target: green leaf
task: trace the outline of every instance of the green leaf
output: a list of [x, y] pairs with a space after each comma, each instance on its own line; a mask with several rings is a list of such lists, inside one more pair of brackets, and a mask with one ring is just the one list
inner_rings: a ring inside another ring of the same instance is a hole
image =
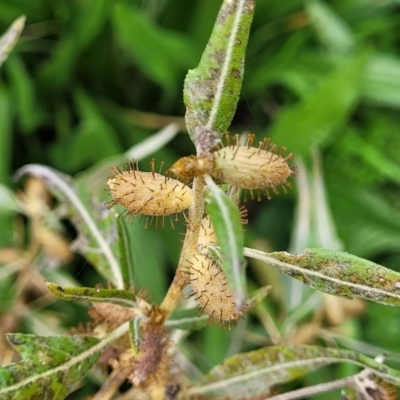
[[400, 184], [400, 166], [389, 158], [385, 153], [372, 144], [368, 142], [352, 131], [346, 131], [346, 141], [347, 141], [352, 153], [363, 159], [367, 163], [369, 164], [384, 177], [389, 179], [398, 184]]
[[14, 194], [8, 187], [0, 183], [0, 215], [4, 214], [8, 214], [17, 212], [21, 213], [22, 211]]
[[[8, 92], [4, 86], [0, 83], [0, 182], [3, 183], [9, 182], [11, 158], [12, 129], [12, 103], [9, 97]], [[11, 215], [6, 215], [3, 211], [0, 216], [0, 224], [1, 228], [0, 233], [0, 248], [6, 246], [10, 246], [13, 240], [13, 224], [11, 219]], [[12, 193], [6, 193], [9, 191], [3, 186], [1, 196], [9, 199], [1, 205], [7, 208], [12, 205], [13, 202], [10, 197]]]
[[382, 252], [397, 253], [399, 249], [400, 237], [400, 212], [396, 206], [391, 201], [385, 193], [381, 193], [373, 189], [368, 190], [362, 189], [358, 186], [348, 187], [343, 191], [343, 184], [341, 181], [330, 187], [329, 194], [340, 235], [346, 244], [346, 249], [351, 253], [356, 254], [364, 258], [371, 258]]
[[13, 110], [8, 91], [4, 85], [0, 84], [0, 182], [4, 183], [8, 182], [10, 173], [10, 168], [11, 154], [10, 150], [12, 141], [12, 114]]
[[119, 249], [118, 253], [120, 254], [119, 262], [125, 285], [128, 288], [134, 285], [135, 282], [134, 277], [134, 266], [132, 250], [130, 243], [129, 232], [126, 222], [124, 218], [116, 218], [116, 222], [117, 226], [119, 240], [117, 241]]
[[61, 286], [51, 282], [46, 282], [46, 285], [53, 296], [65, 300], [95, 302], [105, 302], [119, 305], [125, 307], [137, 307], [135, 295], [130, 292], [125, 290], [113, 289], [78, 287], [61, 287]]
[[101, 350], [89, 351], [95, 345], [99, 343], [97, 338], [85, 336], [61, 337], [48, 337], [16, 333], [7, 335], [8, 342], [21, 354], [22, 361], [0, 369], [0, 399], [5, 400], [25, 399], [62, 400], [86, 374], [98, 359]]
[[341, 362], [346, 362], [368, 368], [385, 380], [396, 385], [400, 385], [400, 371], [388, 367], [372, 359], [353, 351], [313, 346], [283, 346], [274, 346], [236, 355], [225, 360], [223, 364], [215, 367], [205, 376], [202, 385], [189, 390], [190, 395], [201, 394], [220, 396], [229, 396], [230, 399], [267, 394], [273, 385], [290, 381], [299, 377], [324, 365]]
[[188, 309], [186, 310], [179, 310], [174, 312], [165, 323], [165, 326], [169, 329], [177, 329], [188, 330], [192, 331], [201, 329], [209, 324], [209, 316], [206, 314], [199, 316], [193, 314], [198, 313], [198, 309]]
[[392, 53], [388, 54], [378, 54], [373, 57], [368, 64], [364, 77], [362, 85], [362, 94], [369, 102], [380, 105], [394, 107], [399, 110], [400, 106], [400, 61], [399, 57]]
[[325, 249], [307, 249], [303, 254], [292, 254], [284, 252], [265, 253], [261, 251], [245, 248], [245, 255], [262, 260], [269, 265], [294, 278], [301, 281], [310, 286], [326, 293], [341, 297], [350, 298], [357, 297], [392, 306], [400, 306], [400, 273], [391, 270], [369, 261], [344, 252]]
[[163, 244], [159, 236], [156, 231], [147, 228], [146, 230], [138, 217], [131, 224], [127, 225], [129, 236], [129, 245], [132, 250], [134, 266], [136, 266], [134, 272], [135, 288], [146, 288], [152, 296], [152, 301], [160, 302], [168, 287], [166, 270], [167, 266], [167, 261], [163, 249]]
[[24, 28], [25, 24], [25, 16], [22, 16], [15, 20], [5, 33], [0, 37], [0, 68], [16, 44]]
[[267, 134], [278, 144], [288, 146], [295, 155], [307, 155], [312, 147], [323, 144], [332, 133], [346, 120], [359, 98], [359, 91], [362, 81], [363, 71], [369, 58], [368, 54], [362, 53], [349, 61], [339, 66], [319, 87], [315, 92], [302, 102], [290, 108], [284, 110], [278, 115], [274, 124]]
[[18, 125], [24, 133], [30, 133], [34, 131], [43, 120], [44, 115], [37, 98], [37, 94], [35, 90], [35, 83], [33, 78], [29, 73], [23, 61], [18, 57], [13, 56], [8, 61], [5, 67], [7, 73], [10, 78], [10, 93], [16, 108]]
[[244, 68], [244, 59], [255, 6], [255, 0], [224, 0], [219, 13], [211, 36], [198, 67], [188, 72], [184, 87], [184, 99], [186, 107], [186, 122], [190, 137], [197, 147], [199, 139], [197, 130], [201, 128], [222, 135], [228, 128], [235, 112], [241, 88]]
[[315, 0], [310, 0], [306, 2], [306, 10], [310, 18], [311, 22], [314, 26], [321, 42], [332, 52], [346, 52], [352, 49], [355, 45], [355, 39], [350, 29], [340, 17], [326, 3]]
[[91, 45], [104, 27], [105, 22], [109, 16], [110, 0], [87, 0], [83, 2], [71, 3], [67, 10], [69, 15], [65, 18], [70, 18], [71, 22], [67, 27], [66, 31], [60, 38], [52, 50], [50, 59], [44, 63], [39, 72], [39, 82], [41, 87], [46, 91], [52, 95], [67, 85], [71, 78], [74, 71], [80, 55]]
[[106, 279], [112, 281], [115, 286], [120, 289], [124, 287], [123, 277], [117, 256], [119, 251], [118, 234], [115, 215], [112, 211], [108, 210], [106, 206], [92, 197], [85, 186], [81, 184], [76, 185], [72, 182], [70, 177], [48, 167], [32, 164], [25, 166], [16, 172], [16, 178], [18, 179], [27, 174], [33, 175], [43, 180], [58, 200], [66, 205], [68, 214], [79, 233], [79, 237], [74, 244], [75, 249], [82, 253]]
[[265, 286], [256, 290], [252, 295], [247, 302], [248, 308], [251, 309], [258, 304], [263, 300], [264, 300], [270, 291], [272, 287], [270, 286]]
[[121, 2], [115, 4], [113, 15], [113, 22], [118, 41], [123, 45], [131, 59], [145, 75], [168, 90], [173, 90], [178, 75], [188, 68], [192, 59], [193, 51], [190, 44], [185, 37], [164, 29], [158, 27], [142, 12], [137, 7]]
[[245, 275], [243, 249], [244, 240], [240, 216], [238, 208], [230, 197], [221, 190], [213, 181], [211, 177], [206, 176], [205, 179], [208, 189], [206, 196], [206, 208], [215, 231], [220, 249], [222, 262], [222, 267], [226, 274], [228, 284], [233, 292], [235, 297], [234, 301], [238, 310], [243, 306], [245, 299]]
[[43, 400], [62, 400], [75, 386], [98, 359], [101, 351], [108, 345], [127, 333], [129, 329], [129, 322], [126, 322], [100, 340], [93, 337], [84, 336], [58, 337], [41, 336], [22, 334], [11, 334], [7, 335], [9, 342], [21, 353], [22, 361], [18, 363], [9, 365], [0, 369], [0, 399], [5, 400], [13, 400], [17, 399], [32, 400], [38, 399]]
[[77, 106], [81, 121], [75, 133], [75, 139], [72, 144], [71, 153], [72, 164], [70, 168], [78, 169], [87, 164], [91, 165], [105, 158], [116, 154], [121, 153], [122, 149], [116, 137], [114, 129], [110, 126], [93, 100], [82, 90], [75, 90], [74, 100]]

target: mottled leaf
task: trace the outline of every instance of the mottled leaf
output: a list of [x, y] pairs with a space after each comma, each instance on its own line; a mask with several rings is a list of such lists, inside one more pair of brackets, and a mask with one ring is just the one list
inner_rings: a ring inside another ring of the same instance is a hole
[[98, 288], [78, 287], [63, 287], [51, 282], [46, 282], [46, 285], [49, 290], [55, 297], [65, 300], [93, 302], [105, 302], [120, 305], [126, 307], [137, 307], [137, 305], [134, 294], [126, 290]]
[[25, 25], [25, 16], [22, 16], [15, 20], [5, 33], [0, 37], [0, 66], [2, 65], [16, 44], [20, 36]]
[[245, 255], [262, 260], [269, 265], [294, 278], [323, 292], [341, 297], [350, 298], [357, 297], [392, 306], [400, 306], [400, 273], [386, 268], [372, 262], [344, 252], [325, 249], [307, 249], [303, 254], [292, 254], [284, 252], [265, 253], [261, 251], [245, 248]]
[[235, 297], [235, 305], [239, 311], [243, 305], [245, 300], [245, 275], [243, 249], [243, 244], [244, 240], [239, 211], [233, 200], [218, 187], [209, 176], [205, 178], [208, 189], [206, 196], [206, 208], [214, 227], [220, 249], [222, 262], [222, 267], [225, 271], [228, 284], [233, 292]]
[[197, 148], [199, 139], [197, 132], [199, 128], [222, 135], [228, 128], [234, 115], [241, 88], [244, 68], [244, 59], [255, 6], [255, 0], [225, 0], [222, 5], [209, 41], [198, 66], [194, 69], [189, 71], [186, 78], [184, 88], [184, 99], [186, 107], [186, 123], [190, 135]]
[[384, 380], [400, 386], [400, 371], [388, 367], [372, 359], [353, 351], [313, 346], [286, 346], [282, 345], [263, 348], [258, 350], [239, 354], [229, 358], [222, 364], [215, 367], [206, 375], [201, 385], [190, 390], [190, 394], [204, 394], [218, 396], [227, 396], [231, 399], [238, 398], [252, 398], [257, 395], [267, 394], [273, 385], [290, 381], [299, 377], [324, 365], [341, 362], [346, 362], [369, 368]]
[[31, 164], [24, 167], [17, 171], [16, 176], [17, 179], [27, 174], [33, 175], [43, 180], [58, 200], [67, 206], [68, 215], [79, 233], [79, 237], [74, 244], [75, 249], [87, 258], [102, 275], [108, 280], [112, 281], [115, 286], [119, 288], [124, 288], [124, 282], [119, 263], [116, 257], [119, 250], [117, 225], [115, 215], [102, 203], [92, 197], [85, 186], [81, 184], [75, 186], [70, 177], [45, 166]]
[[100, 340], [93, 337], [85, 336], [60, 337], [40, 336], [24, 334], [8, 334], [7, 337], [10, 343], [21, 353], [22, 361], [18, 363], [9, 365], [0, 369], [0, 399], [5, 400], [23, 399], [28, 400], [62, 400], [84, 376], [91, 367], [98, 359], [101, 351], [108, 345], [127, 333], [129, 329], [129, 323], [125, 322]]
[[22, 361], [12, 364], [0, 369], [0, 399], [5, 400], [25, 399], [62, 400], [85, 375], [97, 360], [100, 354], [100, 349], [89, 351], [99, 342], [96, 338], [85, 336], [61, 337], [48, 337], [16, 333], [7, 335], [8, 342], [21, 354]]

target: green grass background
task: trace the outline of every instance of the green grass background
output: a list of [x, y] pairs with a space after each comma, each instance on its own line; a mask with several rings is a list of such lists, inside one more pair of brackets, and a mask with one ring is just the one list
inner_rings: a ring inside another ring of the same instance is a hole
[[[242, 93], [231, 129], [231, 133], [254, 132], [260, 140], [266, 136], [303, 160], [306, 169], [312, 170], [312, 151], [319, 150], [327, 199], [332, 214], [333, 228], [346, 251], [378, 262], [400, 272], [400, 54], [400, 3], [396, 0], [275, 1], [258, 0], [254, 22], [249, 42]], [[107, 157], [121, 153], [151, 135], [164, 124], [154, 116], [174, 116], [180, 123], [184, 114], [182, 87], [187, 69], [196, 67], [222, 1], [216, 0], [128, 0], [45, 1], [1, 0], [0, 5], [0, 32], [4, 32], [14, 19], [23, 14], [27, 17], [26, 28], [17, 46], [0, 71], [0, 183], [13, 187], [12, 174], [28, 162], [44, 164], [74, 176]], [[146, 231], [135, 223], [130, 228], [139, 285], [148, 287], [155, 301], [163, 298], [179, 253], [179, 235], [172, 237], [170, 231], [150, 229]], [[298, 189], [295, 184], [291, 192], [260, 202], [248, 202], [250, 221], [246, 234], [248, 246], [256, 242], [269, 250], [286, 250], [293, 242], [293, 231]], [[383, 349], [400, 353], [399, 309], [368, 303], [365, 312], [359, 317], [348, 322], [340, 344], [375, 356]], [[278, 329], [284, 329], [292, 321], [297, 325], [310, 319], [315, 309], [305, 302], [313, 294], [270, 272], [255, 273], [249, 270], [253, 286], [273, 281], [280, 289], [274, 299], [264, 304]], [[254, 343], [242, 342], [244, 328], [233, 334], [213, 327], [193, 336], [187, 351], [202, 370], [221, 361], [229, 351], [254, 348]], [[155, 155], [157, 163], [164, 160], [167, 168], [179, 156], [192, 154], [194, 149], [186, 133], [182, 131], [171, 143]], [[63, 270], [73, 278], [93, 284], [100, 279], [82, 259], [76, 259]], [[15, 246], [15, 215], [1, 211], [0, 247]], [[83, 316], [79, 308], [59, 302], [52, 306], [67, 315], [60, 323], [70, 326], [78, 324]], [[247, 329], [269, 339], [256, 318], [250, 320]], [[305, 243], [319, 246], [322, 240], [313, 225]], [[331, 379], [346, 373], [338, 367], [316, 377]], [[0, 291], [5, 309], [13, 307], [9, 291]], [[26, 320], [17, 329], [35, 331]], [[141, 169], [148, 169], [149, 158], [140, 163]], [[393, 355], [390, 359], [399, 367], [400, 357]], [[152, 113], [144, 124], [141, 113]], [[300, 289], [300, 301], [293, 298]]]

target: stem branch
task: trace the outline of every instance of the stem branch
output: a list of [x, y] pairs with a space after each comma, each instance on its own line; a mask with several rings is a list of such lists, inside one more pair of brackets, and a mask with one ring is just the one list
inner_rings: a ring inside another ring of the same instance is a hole
[[187, 261], [190, 257], [198, 252], [198, 239], [201, 222], [204, 212], [204, 185], [205, 185], [203, 177], [199, 176], [194, 178], [193, 185], [193, 200], [189, 209], [188, 224], [183, 246], [177, 270], [173, 282], [172, 282], [166, 295], [159, 308], [164, 312], [166, 318], [174, 311], [181, 297], [183, 289], [188, 283], [188, 277], [187, 270], [188, 266]]

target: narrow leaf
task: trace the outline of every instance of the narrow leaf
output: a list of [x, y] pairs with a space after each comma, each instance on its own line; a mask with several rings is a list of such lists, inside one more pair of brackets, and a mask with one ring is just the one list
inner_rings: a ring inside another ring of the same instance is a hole
[[208, 190], [206, 197], [206, 209], [210, 216], [217, 238], [220, 249], [222, 261], [222, 267], [226, 274], [228, 284], [235, 295], [235, 300], [236, 307], [239, 311], [244, 304], [245, 298], [245, 277], [243, 247], [243, 234], [239, 212], [238, 208], [230, 197], [221, 190], [213, 181], [211, 177], [207, 176], [205, 178]]
[[345, 362], [369, 368], [386, 381], [400, 386], [400, 371], [388, 367], [368, 357], [353, 351], [313, 346], [286, 346], [282, 345], [263, 348], [258, 350], [239, 354], [227, 359], [224, 363], [213, 368], [204, 378], [203, 385], [190, 390], [190, 395], [201, 394], [228, 396], [232, 398], [245, 398], [268, 393], [271, 386], [293, 380], [324, 365], [341, 362]]
[[299, 156], [308, 154], [310, 148], [324, 143], [327, 139], [347, 118], [360, 97], [359, 93], [363, 75], [363, 71], [370, 56], [364, 53], [356, 56], [352, 59], [341, 65], [321, 84], [317, 90], [300, 103], [283, 111], [278, 115], [274, 124], [267, 134], [273, 138], [274, 142], [280, 145], [290, 146], [291, 151]]
[[391, 53], [376, 54], [370, 61], [366, 69], [362, 85], [362, 91], [363, 95], [368, 102], [376, 103], [381, 106], [388, 106], [397, 109], [400, 107], [400, 59]]
[[186, 108], [186, 122], [189, 134], [197, 147], [198, 139], [196, 131], [200, 128], [204, 128], [209, 131], [216, 132], [219, 136], [226, 131], [230, 124], [235, 112], [241, 88], [244, 68], [244, 59], [255, 6], [255, 0], [224, 0], [216, 21], [212, 34], [197, 68], [188, 71], [184, 87], [184, 97]]
[[33, 164], [25, 166], [18, 170], [15, 176], [18, 179], [27, 174], [33, 175], [43, 180], [58, 200], [67, 205], [69, 215], [80, 235], [78, 239], [75, 243], [75, 248], [83, 254], [97, 269], [106, 279], [110, 280], [119, 288], [125, 287], [119, 264], [115, 255], [118, 251], [118, 234], [116, 224], [115, 217], [104, 205], [97, 202], [91, 197], [86, 188], [82, 185], [77, 186], [73, 184], [70, 177], [48, 167]]
[[47, 337], [16, 333], [7, 335], [7, 339], [14, 348], [19, 351], [22, 357], [22, 361], [0, 369], [0, 398], [4, 400], [25, 399], [50, 399], [54, 400], [63, 399], [85, 375], [97, 360], [100, 354], [100, 350], [84, 353], [99, 342], [96, 338], [85, 336], [61, 337]]
[[55, 297], [65, 300], [93, 302], [105, 302], [115, 304], [126, 307], [137, 307], [137, 305], [134, 294], [126, 290], [97, 288], [79, 287], [61, 287], [61, 286], [51, 282], [46, 282], [46, 285], [49, 290]]
[[116, 2], [114, 6], [112, 17], [115, 32], [118, 42], [120, 42], [136, 66], [148, 77], [168, 90], [172, 91], [174, 87], [174, 83], [178, 75], [187, 69], [192, 58], [193, 52], [191, 43], [183, 36], [170, 30], [162, 29], [153, 22], [150, 18], [131, 2], [130, 3]]
[[307, 249], [303, 254], [292, 254], [284, 252], [265, 253], [261, 251], [245, 248], [245, 255], [262, 260], [269, 265], [294, 278], [301, 281], [310, 286], [326, 293], [341, 297], [349, 298], [358, 297], [387, 305], [400, 306], [400, 273], [391, 270], [369, 261], [344, 252], [322, 249]]
[[138, 352], [139, 352], [141, 335], [140, 324], [142, 320], [142, 316], [139, 315], [134, 317], [129, 321], [129, 335], [131, 346], [132, 351], [135, 356]]
[[2, 65], [16, 44], [20, 36], [25, 25], [25, 16], [22, 16], [15, 20], [5, 33], [0, 37], [0, 66]]
[[316, 0], [310, 0], [306, 2], [306, 10], [310, 18], [311, 22], [314, 26], [321, 42], [332, 52], [346, 52], [352, 49], [355, 45], [356, 41], [350, 29], [346, 24], [344, 20], [332, 10], [332, 9], [327, 3]]
[[38, 96], [36, 92], [35, 82], [28, 69], [21, 57], [16, 56], [10, 58], [5, 65], [6, 71], [9, 78], [10, 88], [10, 92], [12, 103], [15, 107], [16, 114], [15, 117], [18, 124], [23, 133], [32, 133], [43, 121], [44, 117], [44, 113], [40, 103], [37, 100]]
[[126, 287], [130, 287], [134, 285], [134, 268], [133, 257], [130, 244], [129, 232], [124, 218], [116, 218], [118, 233], [119, 240], [118, 241], [120, 258], [119, 261], [124, 282]]

